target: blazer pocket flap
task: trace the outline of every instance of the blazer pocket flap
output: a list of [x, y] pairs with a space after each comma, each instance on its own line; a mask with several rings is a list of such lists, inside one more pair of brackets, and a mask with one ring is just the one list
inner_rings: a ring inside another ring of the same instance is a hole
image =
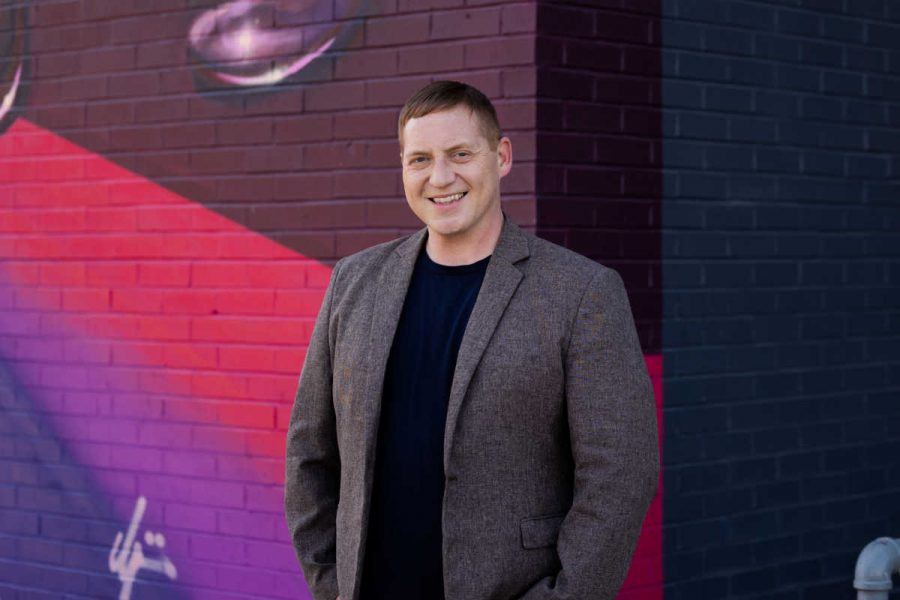
[[529, 549], [553, 546], [556, 544], [561, 524], [565, 516], [564, 514], [558, 514], [546, 516], [522, 519], [520, 525], [522, 544], [523, 548]]

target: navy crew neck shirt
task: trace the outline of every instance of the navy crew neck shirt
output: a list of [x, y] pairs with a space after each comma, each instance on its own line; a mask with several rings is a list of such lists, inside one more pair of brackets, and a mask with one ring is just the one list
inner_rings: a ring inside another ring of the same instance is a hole
[[414, 268], [386, 367], [377, 443], [374, 480], [369, 514], [361, 591], [362, 600], [443, 600], [442, 555], [442, 501], [444, 489], [443, 452], [444, 431], [448, 400], [460, 344], [481, 285], [490, 257], [469, 265], [445, 266], [431, 261], [423, 245]]

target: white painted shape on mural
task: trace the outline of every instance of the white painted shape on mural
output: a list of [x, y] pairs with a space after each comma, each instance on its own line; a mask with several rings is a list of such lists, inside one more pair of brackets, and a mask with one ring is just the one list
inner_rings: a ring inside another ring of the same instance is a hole
[[274, 85], [301, 70], [328, 50], [336, 41], [337, 24], [332, 28], [319, 26], [293, 27], [279, 26], [268, 21], [281, 18], [268, 13], [267, 9], [283, 11], [285, 15], [309, 15], [310, 10], [316, 11], [316, 3], [305, 0], [291, 2], [283, 0], [233, 0], [201, 14], [191, 26], [188, 37], [191, 47], [197, 55], [210, 62], [210, 73], [219, 80], [237, 86], [265, 86]]
[[[110, 571], [117, 574], [122, 586], [119, 596], [119, 600], [130, 600], [132, 590], [137, 574], [141, 569], [161, 573], [173, 580], [177, 578], [177, 570], [172, 562], [164, 554], [159, 558], [151, 558], [144, 556], [142, 543], [136, 540], [137, 530], [145, 512], [147, 502], [145, 497], [140, 496], [137, 500], [129, 526], [124, 536], [122, 532], [117, 532], [109, 557], [109, 567]], [[161, 550], [165, 545], [165, 539], [162, 533], [148, 531], [144, 532], [144, 542], [149, 547], [155, 547]]]
[[23, 67], [24, 66], [20, 63], [17, 68], [12, 82], [9, 89], [0, 102], [0, 119], [2, 119], [11, 109], [16, 98], [20, 84]]

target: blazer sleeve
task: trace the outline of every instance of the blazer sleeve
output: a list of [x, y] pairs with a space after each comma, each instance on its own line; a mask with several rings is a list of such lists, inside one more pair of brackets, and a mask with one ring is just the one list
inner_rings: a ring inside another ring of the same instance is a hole
[[334, 600], [338, 595], [336, 567], [336, 516], [339, 493], [340, 469], [335, 418], [332, 400], [332, 358], [330, 332], [331, 313], [341, 261], [335, 267], [314, 327], [304, 362], [288, 429], [286, 448], [285, 511], [293, 545], [309, 588], [316, 600]]
[[574, 470], [573, 502], [561, 525], [557, 545], [561, 568], [558, 575], [541, 580], [522, 597], [527, 600], [614, 599], [626, 575], [645, 515], [657, 486], [659, 471], [658, 437], [654, 396], [624, 286], [619, 274], [605, 267], [589, 284], [582, 297], [575, 319], [565, 360], [566, 403]]

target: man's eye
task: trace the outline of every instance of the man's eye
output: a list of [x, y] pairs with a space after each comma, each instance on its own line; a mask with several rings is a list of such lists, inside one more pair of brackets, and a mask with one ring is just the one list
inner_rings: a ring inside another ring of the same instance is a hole
[[422, 156], [418, 156], [411, 159], [410, 163], [413, 164], [421, 164], [427, 161], [427, 157]]
[[470, 154], [468, 151], [460, 151], [456, 153], [456, 156], [461, 158], [465, 158], [471, 155]]

